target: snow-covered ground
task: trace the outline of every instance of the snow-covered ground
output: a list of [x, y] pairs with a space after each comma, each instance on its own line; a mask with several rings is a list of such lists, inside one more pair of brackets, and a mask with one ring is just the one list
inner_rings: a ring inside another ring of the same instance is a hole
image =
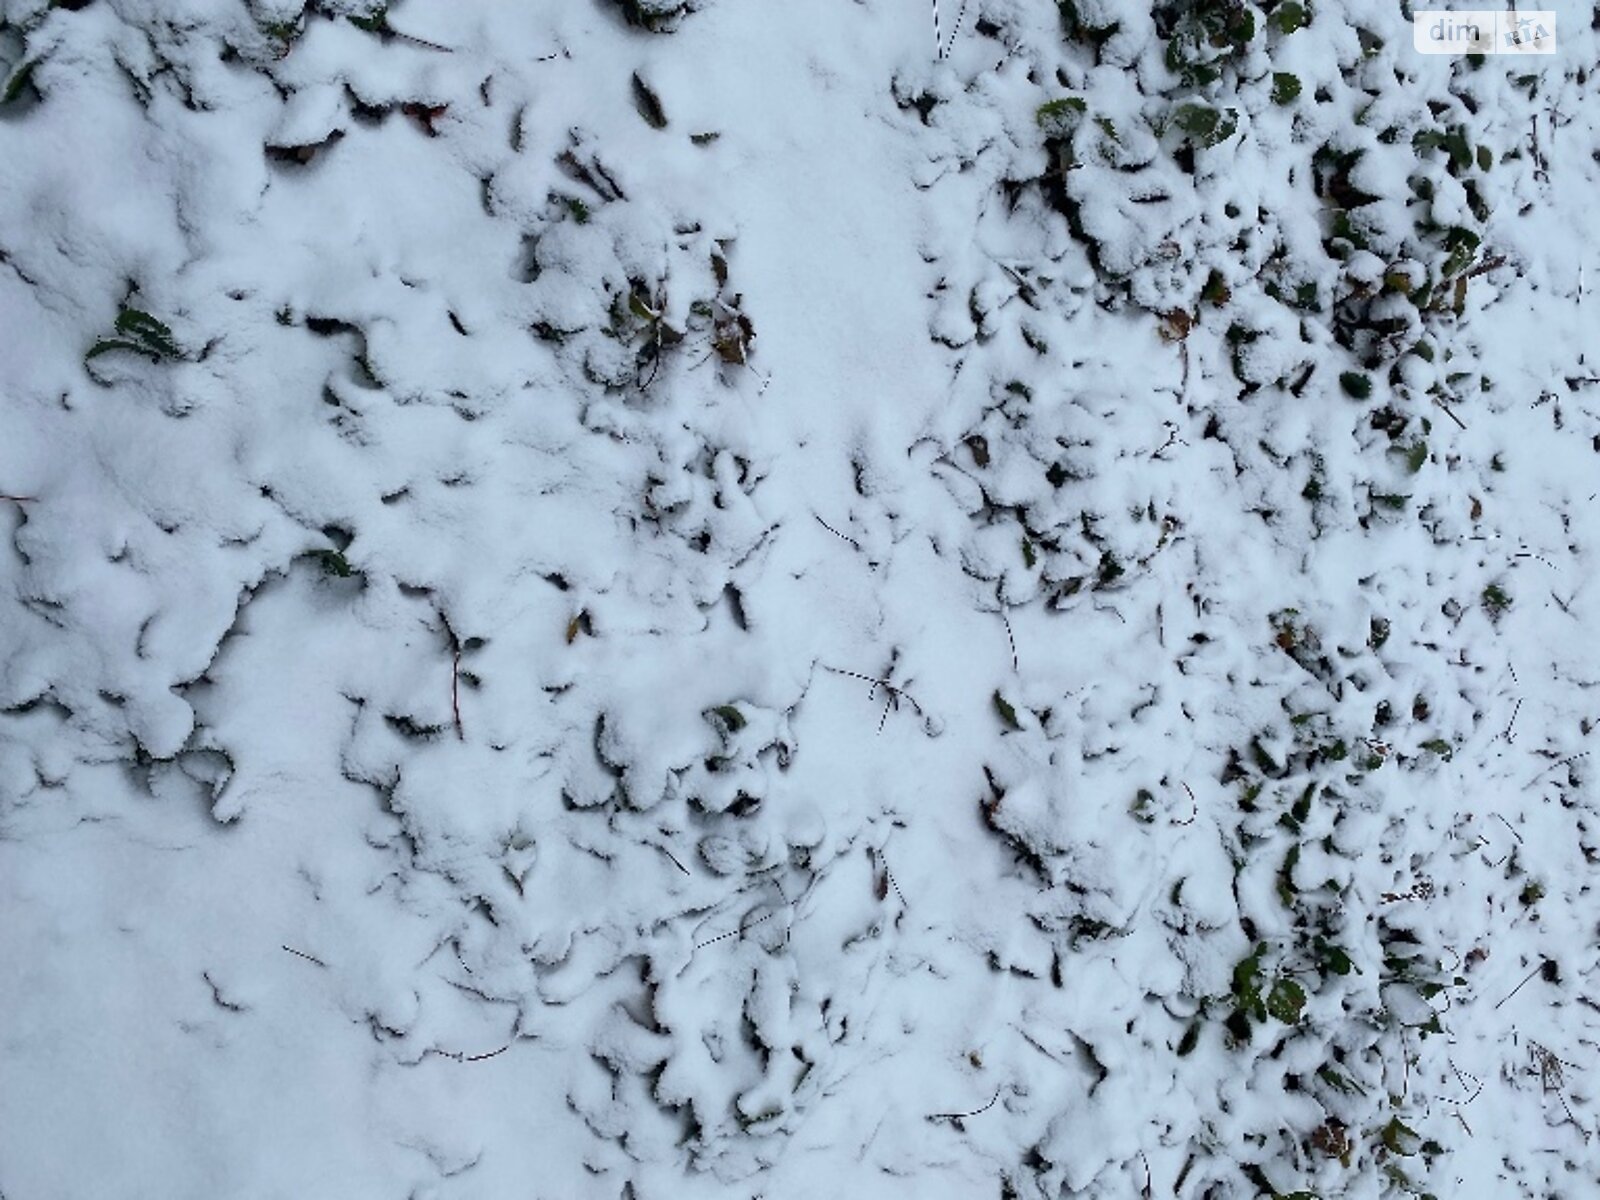
[[1600, 43], [1586, 7], [1560, 7], [1553, 56], [1423, 57], [1395, 4], [944, 0], [938, 19], [918, 0], [395, 0], [0, 0], [0, 1140], [0, 1200], [558, 1197], [1592, 1197], [1600, 1194], [1600, 758], [1600, 578]]

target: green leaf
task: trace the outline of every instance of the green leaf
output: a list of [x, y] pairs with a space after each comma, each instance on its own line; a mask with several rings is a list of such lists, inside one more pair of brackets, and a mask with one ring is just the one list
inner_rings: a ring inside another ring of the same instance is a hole
[[1186, 1057], [1197, 1047], [1201, 1031], [1201, 1022], [1197, 1019], [1188, 1026], [1177, 1047], [1176, 1053], [1180, 1057]]
[[635, 72], [632, 78], [632, 86], [635, 105], [642, 118], [653, 128], [659, 130], [667, 127], [668, 121], [663, 105], [654, 90]]
[[1345, 977], [1354, 970], [1354, 965], [1346, 950], [1319, 937], [1314, 940], [1313, 945], [1319, 959], [1319, 969], [1324, 976], [1330, 973]]
[[1299, 984], [1289, 979], [1279, 979], [1274, 983], [1266, 1002], [1267, 1011], [1274, 1017], [1285, 1024], [1293, 1024], [1298, 1022], [1306, 1001], [1305, 993]]
[[1273, 85], [1271, 95], [1273, 102], [1281, 106], [1287, 106], [1300, 96], [1302, 89], [1302, 84], [1298, 77], [1290, 73], [1276, 72], [1273, 75]]
[[1035, 566], [1037, 558], [1035, 550], [1031, 542], [1027, 537], [1022, 538], [1022, 553], [1026, 568], [1032, 569]]
[[1340, 374], [1339, 379], [1343, 391], [1349, 396], [1355, 399], [1362, 400], [1368, 399], [1372, 395], [1373, 385], [1370, 377], [1360, 372], [1347, 371]]
[[1347, 1095], [1366, 1095], [1366, 1089], [1340, 1072], [1330, 1066], [1325, 1065], [1317, 1070], [1317, 1076], [1337, 1091]]
[[1313, 783], [1308, 785], [1300, 798], [1292, 805], [1291, 814], [1297, 822], [1304, 822], [1309, 815], [1316, 785]]
[[1041, 130], [1049, 137], [1056, 138], [1067, 136], [1077, 128], [1086, 112], [1086, 102], [1082, 97], [1070, 96], [1044, 103], [1036, 111], [1036, 121]]
[[1022, 727], [1014, 707], [996, 690], [993, 695], [993, 702], [996, 710], [1003, 722], [1012, 729], [1021, 729]]
[[1442, 270], [1445, 277], [1453, 276], [1469, 266], [1476, 254], [1481, 242], [1480, 236], [1472, 230], [1459, 226], [1453, 226], [1445, 233], [1445, 244], [1449, 254]]
[[387, 14], [387, 4], [379, 4], [368, 10], [365, 14], [359, 15], [351, 14], [348, 18], [353, 25], [362, 30], [371, 33], [382, 33], [388, 31]]
[[1286, 0], [1272, 15], [1271, 19], [1281, 33], [1288, 35], [1305, 26], [1309, 20], [1305, 7], [1294, 0]]
[[1402, 1155], [1411, 1155], [1415, 1153], [1414, 1144], [1421, 1141], [1420, 1135], [1397, 1117], [1392, 1117], [1383, 1130], [1381, 1137], [1384, 1147], [1392, 1153]]
[[1179, 105], [1173, 112], [1172, 120], [1180, 129], [1204, 147], [1213, 147], [1228, 139], [1236, 132], [1238, 124], [1238, 114], [1236, 109], [1230, 108], [1220, 110], [1204, 104], [1190, 102]]
[[713, 715], [718, 718], [728, 733], [735, 733], [746, 727], [747, 721], [735, 705], [729, 704], [716, 707], [711, 710]]
[[628, 298], [628, 306], [631, 312], [641, 320], [647, 323], [654, 323], [659, 319], [659, 315], [653, 311], [638, 293], [630, 291]]
[[1267, 949], [1266, 942], [1259, 942], [1252, 953], [1235, 965], [1232, 979], [1234, 995], [1244, 1009], [1259, 1009], [1261, 1005], [1260, 984], [1261, 960]]
[[5, 84], [3, 92], [0, 92], [0, 104], [8, 104], [18, 99], [29, 84], [39, 60], [31, 59], [24, 62], [12, 72]]

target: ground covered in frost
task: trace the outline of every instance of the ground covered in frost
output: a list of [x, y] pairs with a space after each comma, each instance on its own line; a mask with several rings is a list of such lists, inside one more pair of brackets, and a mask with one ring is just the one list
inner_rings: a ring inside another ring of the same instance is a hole
[[1586, 8], [1561, 7], [1554, 56], [1421, 57], [1399, 5], [1288, 0], [945, 0], [939, 23], [915, 0], [544, 0], [0, 0], [0, 1198], [497, 1197], [1587, 1197], [1600, 1188], [1600, 948], [1597, 943], [1600, 481], [1600, 44]]

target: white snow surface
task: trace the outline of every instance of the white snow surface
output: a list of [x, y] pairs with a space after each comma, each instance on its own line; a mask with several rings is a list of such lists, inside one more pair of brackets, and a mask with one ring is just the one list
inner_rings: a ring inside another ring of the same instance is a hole
[[1582, 6], [1561, 6], [1554, 57], [1424, 58], [1396, 5], [1242, 5], [1253, 30], [1206, 80], [1168, 60], [1173, 23], [1227, 6], [945, 0], [937, 58], [928, 6], [894, 2], [363, 0], [0, 0], [0, 1126], [0, 1200], [561, 1197], [1589, 1197], [1600, 1195], [1600, 759], [1600, 517], [1600, 43]]

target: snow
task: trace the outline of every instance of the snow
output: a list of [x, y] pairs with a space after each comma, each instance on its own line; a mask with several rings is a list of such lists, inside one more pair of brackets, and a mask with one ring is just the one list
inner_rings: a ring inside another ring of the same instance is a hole
[[1561, 10], [1557, 56], [1469, 61], [1416, 55], [1398, 9], [1246, 7], [1253, 24], [1170, 58], [1174, 26], [1226, 8], [986, 0], [947, 9], [937, 59], [925, 7], [882, 1], [561, 4], [0, 0], [0, 328], [0, 1031], [0, 1197], [888, 1196], [1583, 1196], [1595, 1190], [1596, 905], [1594, 453], [1598, 41], [1579, 9]]

